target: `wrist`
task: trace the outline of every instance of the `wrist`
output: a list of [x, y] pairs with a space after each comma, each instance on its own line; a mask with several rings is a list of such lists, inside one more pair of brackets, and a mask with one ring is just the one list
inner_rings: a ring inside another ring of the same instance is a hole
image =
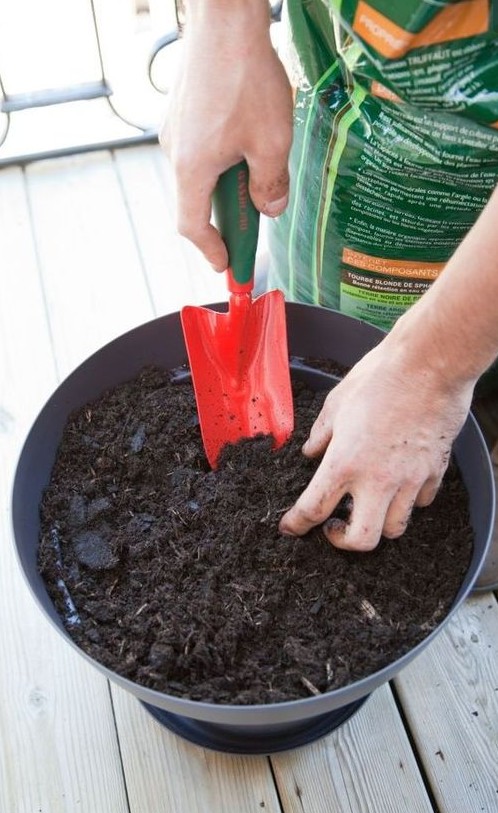
[[496, 304], [498, 297], [498, 275], [496, 271], [496, 258], [498, 251], [498, 231], [496, 227], [498, 215], [498, 187], [491, 196], [482, 213], [447, 263], [442, 273], [421, 298], [396, 324], [393, 330], [392, 342], [401, 344], [409, 358], [414, 356], [441, 380], [441, 387], [446, 385], [454, 390], [472, 386], [498, 356], [498, 321], [496, 317]]
[[430, 303], [420, 301], [401, 317], [386, 338], [389, 352], [395, 360], [410, 376], [413, 372], [422, 379], [424, 386], [429, 385], [442, 393], [454, 392], [474, 386], [483, 369], [475, 361], [462, 345], [457, 326], [445, 323], [444, 314], [439, 314], [436, 307], [426, 307]]

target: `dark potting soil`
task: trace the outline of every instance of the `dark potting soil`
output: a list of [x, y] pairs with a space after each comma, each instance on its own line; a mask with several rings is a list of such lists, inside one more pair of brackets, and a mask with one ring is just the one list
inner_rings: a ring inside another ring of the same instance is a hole
[[73, 639], [90, 656], [118, 674], [155, 690], [196, 700], [246, 704], [279, 702], [333, 690], [377, 671], [414, 647], [445, 617], [469, 565], [473, 536], [467, 512], [467, 496], [457, 468], [452, 463], [433, 506], [416, 512], [404, 536], [396, 541], [383, 540], [375, 551], [365, 554], [339, 551], [331, 546], [317, 529], [302, 538], [291, 539], [278, 534], [278, 519], [302, 492], [319, 462], [305, 459], [300, 450], [325, 396], [294, 383], [296, 430], [288, 444], [274, 452], [269, 438], [257, 438], [225, 449], [218, 469], [211, 472], [204, 456], [191, 384], [175, 382], [167, 371], [147, 368], [135, 379], [108, 392], [73, 415], [66, 426], [49, 487], [43, 497], [39, 567], [55, 605]]

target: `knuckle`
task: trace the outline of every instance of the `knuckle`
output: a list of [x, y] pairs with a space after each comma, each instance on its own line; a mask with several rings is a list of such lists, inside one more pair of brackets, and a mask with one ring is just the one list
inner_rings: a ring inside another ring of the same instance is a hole
[[329, 390], [325, 398], [324, 404], [322, 408], [323, 409], [327, 406], [331, 404], [336, 400], [337, 396], [338, 389], [336, 388], [340, 385], [336, 385]]
[[177, 220], [177, 231], [180, 236], [187, 238], [193, 242], [195, 241], [196, 230], [192, 227], [191, 222], [184, 218], [180, 217]]
[[177, 177], [181, 180], [189, 179], [192, 173], [192, 161], [190, 161], [190, 152], [184, 147], [182, 148], [177, 146], [176, 148], [172, 150], [171, 157], [172, 163]]
[[286, 158], [292, 143], [292, 128], [279, 126], [277, 127], [272, 127], [268, 136], [265, 148], [265, 155], [270, 158], [277, 159], [283, 156]]
[[425, 479], [422, 473], [412, 472], [404, 478], [403, 485], [403, 489], [407, 492], [417, 494], [420, 490], [424, 483]]
[[204, 247], [206, 240], [206, 233], [202, 226], [200, 226], [186, 217], [179, 217], [177, 221], [177, 230], [180, 236], [186, 238], [191, 242], [198, 247]]
[[340, 489], [345, 491], [356, 481], [358, 474], [358, 466], [353, 459], [347, 459], [341, 461], [339, 466], [332, 459], [330, 462], [330, 476], [334, 478], [334, 481], [338, 483]]
[[184, 144], [173, 143], [166, 141], [170, 161], [177, 183], [188, 188], [191, 184], [193, 179], [199, 176], [202, 171], [202, 166], [199, 166], [199, 153], [191, 148], [189, 144], [183, 143]]
[[316, 505], [302, 506], [296, 505], [296, 510], [300, 521], [307, 525], [314, 526], [323, 523], [327, 518], [330, 512], [320, 503]]
[[254, 144], [253, 149], [254, 158], [259, 162], [263, 164], [276, 166], [280, 164], [282, 174], [286, 173], [288, 176], [287, 161], [287, 155], [291, 142], [286, 133], [281, 132], [281, 128], [272, 127], [261, 142]]

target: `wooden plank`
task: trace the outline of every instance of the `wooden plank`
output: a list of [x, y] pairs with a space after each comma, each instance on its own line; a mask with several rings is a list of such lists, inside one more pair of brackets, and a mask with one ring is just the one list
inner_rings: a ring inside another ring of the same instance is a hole
[[280, 797], [286, 813], [377, 813], [432, 813], [433, 809], [426, 791], [390, 689], [386, 684], [373, 693], [367, 702], [351, 720], [323, 740], [297, 751], [271, 757]]
[[495, 813], [498, 809], [498, 603], [490, 593], [472, 598], [462, 607], [433, 643], [397, 677], [396, 686], [415, 741], [431, 783], [432, 789], [441, 813]]
[[[41, 289], [35, 249], [32, 238], [23, 174], [16, 168], [0, 170], [0, 231], [1, 237], [0, 260], [0, 395], [1, 429], [20, 434], [34, 416], [35, 412], [49, 395], [55, 380], [56, 370], [51, 347], [51, 338]], [[7, 434], [0, 435], [0, 442], [7, 439]]]
[[123, 763], [128, 784], [131, 813], [206, 813], [279, 813], [280, 808], [267, 757], [241, 757], [218, 753], [193, 745], [173, 734], [152, 719], [148, 712], [130, 695], [117, 687], [113, 687], [116, 718], [120, 734]]
[[10, 524], [9, 506], [12, 475], [22, 439], [33, 415], [56, 383], [54, 360], [30, 224], [23, 173], [15, 168], [0, 172], [0, 231], [2, 235], [0, 317], [0, 504], [0, 653], [0, 810], [15, 813], [60, 813], [77, 810], [94, 810], [100, 813], [126, 813], [128, 809], [107, 682], [79, 658], [48, 625], [30, 597], [15, 560]]
[[224, 276], [216, 273], [189, 241], [179, 236], [176, 230], [175, 189], [171, 169], [159, 146], [149, 146], [114, 152], [115, 159], [126, 202], [157, 313], [161, 314], [179, 310], [184, 304], [204, 304], [227, 300], [227, 294]]
[[28, 190], [35, 230], [36, 243], [54, 344], [57, 349], [57, 362], [59, 373], [63, 377], [86, 357], [116, 336], [153, 317], [152, 301], [145, 281], [142, 262], [130, 225], [129, 219], [110, 153], [101, 152], [33, 164], [27, 168]]

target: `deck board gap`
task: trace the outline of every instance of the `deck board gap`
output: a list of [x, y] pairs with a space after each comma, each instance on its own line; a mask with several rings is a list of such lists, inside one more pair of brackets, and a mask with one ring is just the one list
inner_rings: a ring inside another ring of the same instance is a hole
[[119, 727], [117, 722], [114, 701], [110, 683], [107, 679], [107, 687], [109, 695], [111, 712], [114, 728], [116, 735], [118, 753], [126, 803], [129, 813], [132, 811], [126, 773], [125, 769], [120, 737]]
[[275, 792], [278, 803], [281, 813], [286, 813], [285, 807], [281, 793], [279, 787], [276, 775], [272, 761], [271, 756], [267, 756], [270, 774], [275, 788]]

